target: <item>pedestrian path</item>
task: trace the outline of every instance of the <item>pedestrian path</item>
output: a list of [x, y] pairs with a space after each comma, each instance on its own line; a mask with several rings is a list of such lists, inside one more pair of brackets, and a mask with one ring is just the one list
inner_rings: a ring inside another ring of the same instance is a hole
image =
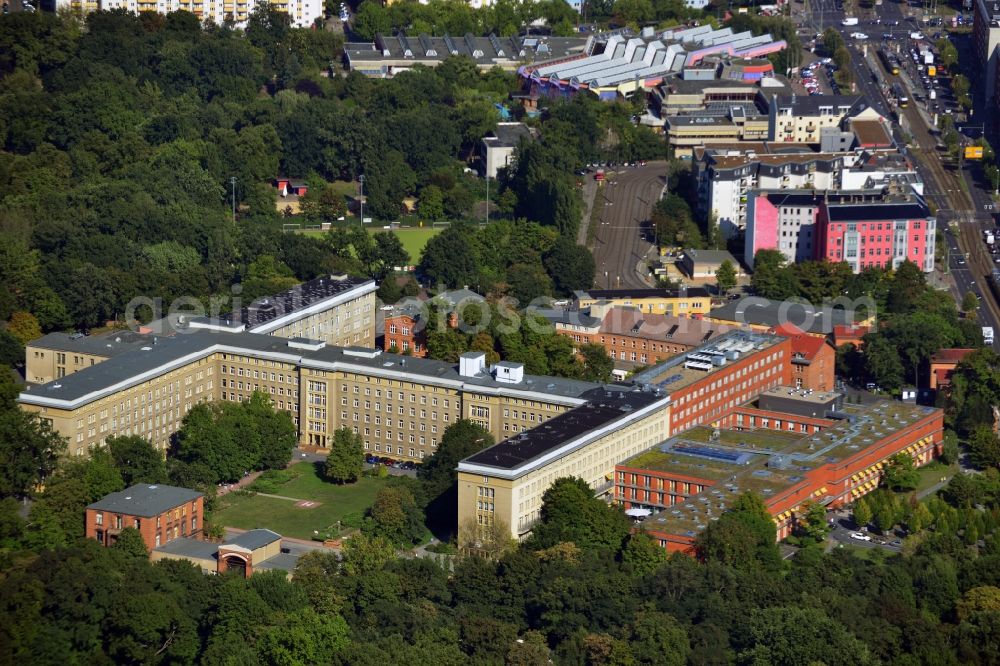
[[258, 471], [250, 474], [244, 477], [237, 482], [232, 484], [226, 484], [222, 485], [217, 488], [217, 496], [220, 497], [229, 493], [243, 488], [251, 484], [260, 476], [262, 472]]
[[258, 496], [277, 499], [286, 500], [294, 502], [306, 501], [299, 498], [294, 498], [286, 496], [279, 495], [259, 492], [254, 493]]

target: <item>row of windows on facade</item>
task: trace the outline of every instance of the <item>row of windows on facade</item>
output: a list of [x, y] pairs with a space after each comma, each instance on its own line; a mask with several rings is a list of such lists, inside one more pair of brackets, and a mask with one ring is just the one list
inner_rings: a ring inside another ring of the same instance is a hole
[[[568, 473], [572, 473], [577, 476], [582, 476], [581, 469], [588, 468], [593, 476], [595, 465], [599, 462], [603, 463], [607, 458], [609, 448], [620, 449], [622, 445], [635, 445], [652, 437], [662, 435], [661, 427], [652, 424], [648, 424], [636, 428], [620, 437], [614, 442], [606, 444], [599, 450], [593, 450], [585, 456], [581, 456], [568, 465], [563, 465], [558, 472], [550, 472], [533, 480], [519, 487], [514, 493], [520, 498], [529, 497], [547, 489], [556, 476], [563, 476]], [[488, 483], [488, 477], [484, 477], [484, 483]]]
[[[384, 419], [379, 415], [375, 415], [374, 418], [369, 414], [361, 414], [358, 412], [353, 412], [350, 420], [356, 423], [363, 422], [368, 424], [383, 425], [383, 419], [385, 426], [405, 429], [405, 422], [401, 419], [397, 419], [395, 427], [391, 416]], [[424, 433], [428, 428], [428, 424], [424, 422], [418, 424], [414, 421], [409, 421], [409, 430], [418, 430]], [[451, 419], [451, 414], [444, 413], [441, 418], [445, 424], [450, 423]], [[348, 412], [342, 410], [341, 415], [341, 422], [348, 422]], [[325, 421], [316, 421], [317, 428], [309, 428], [316, 430], [321, 426], [324, 431], [326, 427]], [[437, 433], [437, 424], [430, 424], [430, 429], [432, 433]], [[433, 412], [435, 421], [437, 412]], [[312, 418], [325, 418], [320, 416], [315, 416]]]
[[[905, 235], [897, 233], [884, 236], [871, 234], [867, 238], [867, 243], [890, 243], [894, 242], [898, 247], [902, 247], [905, 243]], [[854, 244], [854, 241], [865, 242], [865, 236], [860, 234], [853, 237], [848, 237], [848, 245]], [[921, 240], [921, 234], [913, 234], [913, 242], [918, 244]], [[843, 237], [838, 237], [836, 243], [839, 247], [842, 243]], [[929, 244], [930, 237], [925, 239]]]
[[[390, 455], [394, 454], [400, 456], [404, 456], [404, 448], [400, 446], [395, 447], [395, 453], [392, 445], [387, 444], [381, 445], [378, 443], [373, 443], [365, 441], [364, 448], [367, 451], [373, 450], [377, 453], [383, 452]], [[408, 457], [412, 459], [418, 459], [422, 460], [425, 456], [425, 450], [416, 451], [410, 447]], [[431, 444], [432, 447], [436, 446], [436, 439]], [[384, 447], [383, 451], [380, 447]]]
[[[896, 252], [891, 252], [889, 248], [884, 248], [884, 253], [882, 248], [869, 249], [863, 248], [859, 252], [857, 248], [848, 247], [843, 253], [840, 249], [836, 250], [836, 258], [841, 259], [841, 258], [852, 259], [858, 258], [863, 259], [867, 257], [885, 257], [885, 258], [905, 256], [905, 248], [897, 248]], [[912, 253], [915, 258], [920, 256], [920, 248], [914, 247]], [[878, 262], [869, 262], [868, 266], [874, 266], [879, 265]], [[925, 248], [924, 252], [929, 254], [929, 248]]]
[[[166, 436], [168, 427], [176, 428], [176, 421], [182, 417], [182, 411], [178, 400], [177, 410], [171, 408], [165, 414], [159, 414], [159, 406], [154, 410], [151, 406], [148, 413], [145, 407], [134, 410], [131, 414], [123, 412], [119, 420], [116, 406], [115, 415], [108, 421], [106, 409], [101, 412], [101, 422], [99, 426], [95, 426], [96, 414], [89, 415], [87, 419], [88, 427], [84, 433], [83, 419], [77, 419], [76, 443], [81, 443], [86, 438], [92, 438], [99, 434], [111, 433], [120, 435], [154, 433], [159, 429], [160, 436]], [[192, 403], [186, 403], [183, 408], [184, 415], [192, 408]], [[204, 390], [211, 390], [213, 382], [209, 382]], [[195, 404], [204, 401], [205, 397], [197, 399]], [[197, 394], [203, 393], [199, 385]], [[82, 449], [78, 448], [77, 453], [82, 453]], [[191, 397], [189, 391], [186, 397]], [[106, 439], [102, 437], [101, 444]]]
[[674, 505], [683, 502], [701, 491], [702, 486], [696, 486], [692, 484], [693, 487], [699, 488], [699, 490], [692, 490], [690, 494], [683, 494], [684, 491], [680, 491], [682, 494], [660, 493], [643, 490], [629, 488], [625, 486], [619, 486], [618, 491], [618, 499], [625, 501], [636, 502], [643, 502], [651, 505], [664, 507]]
[[624, 472], [618, 472], [619, 492], [623, 492], [627, 483], [633, 486], [638, 486], [656, 490], [665, 490], [674, 493], [687, 494], [701, 492], [705, 486], [700, 484], [683, 481], [679, 481], [655, 476]]
[[298, 377], [291, 373], [287, 375], [287, 383], [286, 381], [286, 374], [263, 371], [246, 369], [242, 368], [244, 367], [221, 365], [221, 375], [231, 374], [240, 377], [244, 377], [256, 379], [268, 380], [279, 383], [286, 383], [293, 385], [298, 385]]
[[[394, 347], [404, 352], [409, 351], [410, 349], [410, 342], [404, 339], [398, 342], [398, 345], [396, 340], [390, 340], [389, 346], [390, 348]], [[414, 342], [413, 347], [413, 352], [421, 352], [421, 347], [419, 343]]]
[[[403, 326], [398, 328], [402, 335], [409, 335], [411, 330], [409, 326]], [[397, 324], [390, 324], [389, 329], [389, 334], [397, 334]]]
[[[779, 355], [778, 351], [761, 358], [735, 372], [725, 373], [723, 378], [715, 381], [679, 398], [677, 402], [678, 406], [685, 404], [707, 393], [712, 394], [718, 389], [727, 384], [733, 383], [740, 377], [744, 377], [748, 374], [765, 366], [773, 363]], [[770, 366], [765, 376], [770, 374], [776, 369]], [[744, 382], [740, 388], [747, 387], [748, 383]]]

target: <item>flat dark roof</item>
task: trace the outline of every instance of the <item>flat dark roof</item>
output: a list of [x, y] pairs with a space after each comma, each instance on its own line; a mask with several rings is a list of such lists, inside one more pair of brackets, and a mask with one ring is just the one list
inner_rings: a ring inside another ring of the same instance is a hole
[[88, 506], [88, 509], [145, 517], [155, 517], [180, 505], [194, 500], [203, 495], [199, 492], [185, 488], [155, 484], [136, 484], [122, 491], [110, 494]]
[[854, 312], [839, 308], [815, 307], [811, 305], [791, 302], [786, 304], [784, 302], [752, 297], [745, 299], [741, 299], [714, 309], [707, 314], [706, 318], [743, 324], [776, 327], [789, 323], [806, 332], [812, 333], [829, 334], [836, 325], [852, 324], [854, 320]]
[[589, 402], [552, 418], [530, 430], [525, 431], [471, 456], [462, 462], [504, 469], [515, 469], [532, 460], [536, 459], [576, 438], [605, 426], [633, 412], [664, 398], [662, 394], [632, 386], [624, 387], [609, 386], [593, 390], [583, 395]]
[[337, 296], [369, 283], [374, 284], [372, 279], [343, 276], [334, 276], [326, 275], [298, 285], [284, 292], [257, 300], [242, 309], [240, 314], [241, 322], [246, 324], [248, 331], [284, 315], [299, 311], [310, 306], [311, 304]]
[[828, 209], [828, 217], [831, 222], [898, 220], [926, 219], [930, 214], [929, 210], [925, 205], [915, 202], [900, 203], [892, 203], [853, 205], [847, 204], [829, 204]]
[[316, 350], [290, 347], [287, 339], [268, 335], [252, 333], [233, 333], [204, 330], [159, 339], [157, 344], [127, 353], [21, 393], [19, 399], [23, 402], [47, 403], [52, 400], [70, 401], [99, 399], [103, 392], [117, 390], [123, 383], [143, 381], [141, 377], [169, 371], [165, 367], [201, 355], [207, 356], [215, 348], [224, 347], [236, 354], [259, 355], [281, 355], [283, 362], [299, 365], [326, 364], [347, 364], [369, 368], [374, 374], [390, 372], [412, 375], [413, 381], [438, 380], [464, 383], [494, 390], [535, 391], [554, 396], [574, 398], [595, 387], [595, 383], [559, 377], [525, 375], [523, 381], [515, 384], [496, 381], [490, 374], [467, 377], [460, 375], [457, 364], [431, 359], [384, 353], [380, 350], [363, 348], [346, 348], [328, 345]]
[[85, 335], [81, 333], [68, 334], [61, 332], [53, 332], [29, 342], [26, 346], [29, 347], [74, 353], [79, 353], [109, 358], [128, 351], [138, 349], [153, 342], [154, 336], [135, 332], [128, 330], [115, 330], [109, 332], [93, 335]]

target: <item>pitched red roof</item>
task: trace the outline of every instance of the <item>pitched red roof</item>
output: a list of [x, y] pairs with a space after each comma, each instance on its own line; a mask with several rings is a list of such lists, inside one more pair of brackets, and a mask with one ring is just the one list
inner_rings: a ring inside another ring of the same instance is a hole
[[950, 348], [948, 349], [940, 349], [931, 356], [931, 363], [958, 363], [975, 350], [970, 348]]
[[775, 328], [773, 332], [787, 338], [791, 338], [791, 343], [793, 355], [812, 361], [816, 356], [826, 343], [825, 337], [805, 333], [791, 323], [785, 323]]

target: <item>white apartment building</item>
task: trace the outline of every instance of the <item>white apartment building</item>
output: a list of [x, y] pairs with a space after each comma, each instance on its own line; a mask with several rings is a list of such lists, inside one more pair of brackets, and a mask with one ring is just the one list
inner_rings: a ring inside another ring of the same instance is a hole
[[[64, 8], [85, 13], [101, 10], [124, 9], [133, 13], [152, 12], [166, 14], [176, 11], [187, 11], [193, 13], [202, 21], [209, 21], [222, 26], [228, 19], [240, 27], [245, 25], [249, 15], [261, 0], [56, 0], [56, 10]], [[307, 28], [312, 26], [316, 19], [323, 16], [324, 7], [321, 0], [271, 0], [270, 4], [279, 11], [289, 14], [292, 26], [299, 28]]]

